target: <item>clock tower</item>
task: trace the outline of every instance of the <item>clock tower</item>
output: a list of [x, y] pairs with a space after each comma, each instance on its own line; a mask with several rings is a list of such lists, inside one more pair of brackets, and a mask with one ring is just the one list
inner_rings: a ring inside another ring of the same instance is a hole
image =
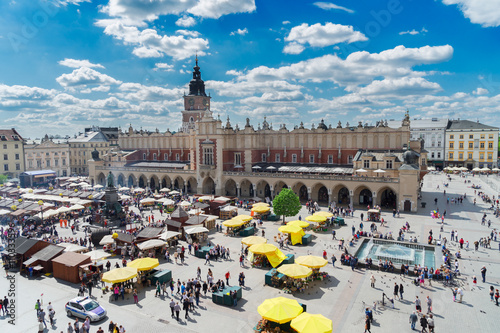
[[187, 132], [195, 128], [195, 122], [201, 119], [206, 110], [210, 110], [210, 99], [212, 98], [205, 93], [205, 85], [201, 77], [200, 67], [198, 65], [198, 60], [196, 56], [196, 64], [193, 71], [193, 77], [189, 84], [189, 94], [183, 96], [184, 100], [184, 109], [182, 112], [182, 131]]

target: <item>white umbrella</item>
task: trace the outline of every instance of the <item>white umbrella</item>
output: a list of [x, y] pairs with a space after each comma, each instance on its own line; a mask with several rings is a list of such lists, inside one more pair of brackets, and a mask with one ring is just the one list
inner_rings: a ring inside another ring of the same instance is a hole
[[496, 171], [496, 172], [500, 171], [500, 169], [495, 167], [495, 168], [492, 169], [492, 171]]
[[127, 191], [131, 189], [128, 187], [121, 187], [117, 190], [120, 191]]
[[81, 182], [77, 184], [80, 186], [85, 186], [89, 185], [89, 184], [85, 182]]
[[99, 189], [105, 187], [102, 185], [98, 184], [94, 186], [95, 189]]
[[387, 171], [380, 169], [378, 169], [373, 172], [377, 173], [384, 173]]
[[160, 239], [165, 241], [169, 239], [177, 236], [181, 234], [181, 233], [173, 231], [167, 231], [159, 235], [159, 239]]
[[204, 195], [206, 196], [202, 196], [197, 199], [200, 200], [205, 201], [208, 200], [212, 200], [213, 197], [212, 196]]
[[198, 226], [196, 227], [186, 228], [184, 229], [187, 234], [191, 234], [202, 233], [209, 232], [209, 230], [207, 228]]
[[140, 200], [140, 203], [144, 204], [145, 203], [150, 203], [156, 201], [152, 198], [147, 198]]
[[65, 213], [71, 211], [71, 209], [67, 207], [63, 206], [64, 207], [61, 207], [57, 209], [58, 213]]
[[176, 195], [180, 194], [180, 192], [175, 190], [173, 191], [171, 191], [170, 194], [172, 195]]
[[170, 199], [164, 199], [163, 201], [163, 205], [168, 206], [166, 205], [171, 205], [175, 204], [175, 201], [174, 201]]
[[146, 241], [137, 245], [139, 249], [144, 250], [150, 249], [163, 246], [166, 244], [165, 241], [158, 239], [153, 239]]
[[265, 169], [269, 170], [273, 170], [277, 168], [273, 166], [272, 166], [270, 166]]
[[222, 196], [218, 197], [214, 200], [222, 201], [225, 201], [226, 202], [231, 200], [232, 199]]
[[99, 244], [102, 245], [113, 244], [115, 242], [113, 238], [112, 239], [112, 235], [106, 235], [100, 240]]
[[278, 169], [280, 171], [286, 171], [290, 170], [290, 168], [286, 166], [283, 166]]
[[120, 195], [120, 199], [122, 200], [126, 200], [132, 198], [130, 196], [126, 195]]
[[179, 205], [183, 207], [190, 206], [191, 204], [190, 202], [186, 201], [182, 201]]
[[75, 183], [71, 183], [70, 185], [69, 183], [69, 187], [75, 187], [79, 186], [79, 185]]
[[141, 188], [137, 188], [133, 190], [134, 193], [138, 193], [143, 192], [146, 190]]
[[360, 168], [362, 169], [357, 169], [356, 172], [361, 172], [362, 173], [367, 172], [367, 170]]
[[252, 169], [261, 169], [261, 167], [257, 165], [255, 166], [253, 166]]
[[480, 170], [483, 171], [489, 171], [491, 170], [487, 167], [484, 167]]
[[460, 167], [460, 170], [463, 171], [468, 171], [468, 168], [464, 167]]
[[108, 253], [101, 250], [95, 250], [91, 251], [84, 254], [90, 257], [92, 261], [98, 261], [109, 256], [111, 256], [112, 255]]
[[73, 210], [78, 210], [85, 209], [85, 207], [79, 204], [76, 204], [72, 206], [68, 209]]
[[161, 191], [160, 192], [166, 193], [164, 192], [170, 192], [170, 189], [168, 188], [163, 188], [159, 190]]
[[58, 246], [61, 246], [65, 248], [64, 252], [78, 252], [87, 250], [87, 248], [83, 246], [81, 246], [77, 244], [69, 243], [59, 243]]
[[471, 170], [473, 171], [477, 171], [475, 172], [480, 171], [482, 170], [478, 167], [476, 167]]

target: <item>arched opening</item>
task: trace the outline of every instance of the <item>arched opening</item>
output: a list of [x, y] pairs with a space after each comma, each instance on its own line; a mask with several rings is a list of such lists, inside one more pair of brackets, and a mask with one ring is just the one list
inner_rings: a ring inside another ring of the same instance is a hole
[[123, 174], [119, 174], [118, 178], [117, 179], [117, 186], [121, 187], [125, 185], [124, 175]]
[[278, 181], [274, 186], [274, 190], [275, 196], [277, 196], [283, 188], [288, 188], [288, 187], [284, 182], [280, 181]]
[[241, 197], [253, 197], [253, 188], [252, 184], [249, 180], [245, 179], [241, 181], [240, 185]]
[[188, 179], [186, 187], [187, 187], [187, 193], [189, 193], [191, 194], [196, 192], [197, 190], [197, 182], [195, 178], [192, 177]]
[[329, 202], [328, 201], [329, 196], [328, 195], [328, 191], [326, 187], [324, 186], [322, 186], [318, 191], [318, 196], [317, 203], [320, 204], [324, 204], [328, 205]]
[[138, 186], [141, 188], [145, 188], [147, 184], [147, 181], [145, 176], [143, 175], [141, 175], [139, 179]]
[[184, 192], [184, 180], [180, 177], [176, 177], [173, 184], [173, 188], [182, 192], [183, 190]]
[[171, 188], [172, 185], [172, 181], [171, 180], [168, 176], [164, 176], [162, 179], [161, 183], [161, 187], [164, 188]]
[[299, 190], [299, 199], [302, 201], [306, 201], [308, 200], [308, 196], [307, 187], [304, 185], [302, 185]]
[[127, 185], [129, 187], [133, 187], [135, 184], [135, 180], [133, 175], [129, 175]]
[[361, 190], [360, 194], [359, 195], [359, 204], [362, 205], [372, 205], [372, 194], [370, 190], [365, 188], [366, 189]]
[[234, 180], [230, 179], [228, 180], [227, 180], [224, 187], [225, 195], [228, 196], [237, 196], [237, 190], [236, 183]]
[[350, 203], [350, 195], [349, 191], [346, 187], [342, 187], [338, 192], [338, 204], [343, 205], [349, 205]]
[[255, 197], [254, 188], [253, 189], [253, 184], [249, 184], [249, 188], [248, 192], [250, 197]]
[[267, 198], [265, 197], [271, 198], [271, 193], [269, 184], [265, 181], [260, 181], [257, 185], [257, 196], [261, 198]]
[[153, 192], [156, 189], [157, 185], [157, 183], [155, 178], [154, 176], [150, 178], [150, 188]]
[[397, 207], [397, 198], [396, 193], [389, 188], [384, 189], [379, 196], [380, 198], [380, 206], [387, 209], [396, 209]]
[[215, 184], [212, 178], [208, 177], [204, 180], [202, 190], [203, 190], [203, 194], [215, 194]]
[[100, 173], [97, 179], [98, 179], [98, 184], [105, 186], [106, 184], [106, 178], [104, 174], [102, 173]]

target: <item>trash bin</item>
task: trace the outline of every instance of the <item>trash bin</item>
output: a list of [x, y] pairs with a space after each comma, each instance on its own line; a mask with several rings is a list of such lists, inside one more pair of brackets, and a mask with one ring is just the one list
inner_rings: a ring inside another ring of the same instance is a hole
[[426, 207], [426, 202], [421, 202], [421, 207], [424, 208]]

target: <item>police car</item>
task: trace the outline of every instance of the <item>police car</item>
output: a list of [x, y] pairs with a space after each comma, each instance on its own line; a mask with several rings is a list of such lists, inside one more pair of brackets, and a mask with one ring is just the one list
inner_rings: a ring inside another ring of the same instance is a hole
[[91, 299], [87, 296], [88, 297], [77, 297], [69, 301], [65, 306], [66, 311], [69, 317], [73, 316], [78, 317], [84, 319], [89, 318], [91, 322], [100, 320], [104, 318], [107, 314], [106, 310], [95, 301]]

